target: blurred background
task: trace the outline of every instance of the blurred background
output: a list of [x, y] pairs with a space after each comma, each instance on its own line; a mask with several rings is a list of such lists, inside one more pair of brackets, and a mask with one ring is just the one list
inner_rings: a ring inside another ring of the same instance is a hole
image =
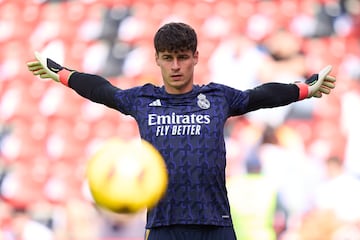
[[195, 81], [199, 85], [212, 81], [222, 83], [244, 90], [269, 81], [286, 82], [302, 81], [327, 65], [333, 65], [332, 75], [337, 76], [337, 86], [331, 95], [318, 99], [309, 99], [285, 107], [257, 111], [228, 121], [225, 129], [228, 152], [227, 174], [234, 221], [239, 240], [329, 240], [360, 239], [360, 124], [360, 0], [196, 0], [70, 0], [66, 1], [26, 0], [0, 0], [0, 240], [28, 239], [85, 240], [144, 239], [145, 212], [134, 215], [114, 215], [100, 211], [93, 206], [84, 179], [84, 168], [90, 156], [102, 142], [115, 135], [128, 140], [139, 136], [135, 120], [99, 105], [85, 100], [63, 85], [38, 79], [26, 70], [26, 62], [33, 59], [33, 51], [39, 51], [71, 69], [102, 75], [121, 88], [127, 88], [150, 82], [161, 85], [161, 77], [154, 60], [153, 35], [161, 24], [171, 21], [183, 21], [193, 26], [198, 34], [200, 63], [196, 66]]

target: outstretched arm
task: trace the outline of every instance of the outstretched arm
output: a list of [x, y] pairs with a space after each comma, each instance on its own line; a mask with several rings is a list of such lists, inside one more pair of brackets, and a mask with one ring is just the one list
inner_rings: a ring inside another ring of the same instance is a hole
[[50, 59], [42, 57], [39, 53], [35, 52], [36, 61], [31, 61], [27, 63], [28, 68], [33, 74], [38, 76], [44, 79], [51, 79], [57, 82], [60, 82], [76, 91], [80, 95], [94, 102], [101, 103], [112, 108], [117, 108], [116, 104], [114, 100], [114, 95], [119, 89], [111, 84], [110, 82], [100, 76], [91, 74], [81, 73], [75, 71], [62, 66]]
[[293, 84], [271, 83], [267, 83], [259, 86], [253, 89], [249, 90], [249, 103], [247, 108], [247, 112], [253, 111], [262, 108], [268, 108], [282, 106], [301, 100], [308, 98], [314, 97], [319, 98], [324, 94], [329, 94], [335, 86], [336, 78], [330, 75], [329, 74], [332, 68], [331, 66], [328, 66], [323, 69], [317, 74], [314, 74], [304, 82], [297, 82]]
[[269, 108], [283, 106], [295, 102], [299, 100], [299, 87], [295, 84], [287, 84], [271, 82], [272, 83], [266, 83], [247, 91], [249, 91], [249, 102], [247, 107], [246, 112], [254, 111], [263, 108]]

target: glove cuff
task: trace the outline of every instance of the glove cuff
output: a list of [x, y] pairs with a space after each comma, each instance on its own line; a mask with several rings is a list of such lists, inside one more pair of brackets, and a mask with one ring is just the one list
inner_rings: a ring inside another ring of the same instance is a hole
[[303, 83], [294, 83], [298, 86], [299, 90], [299, 96], [298, 100], [302, 100], [308, 97], [309, 91], [309, 86], [307, 84]]
[[59, 80], [63, 85], [68, 86], [68, 83], [70, 76], [73, 72], [74, 71], [69, 71], [64, 69], [64, 70], [58, 72], [59, 78]]

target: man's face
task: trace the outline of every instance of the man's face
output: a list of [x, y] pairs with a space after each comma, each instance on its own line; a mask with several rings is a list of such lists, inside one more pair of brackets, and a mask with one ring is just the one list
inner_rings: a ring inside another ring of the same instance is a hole
[[155, 56], [157, 65], [160, 67], [166, 92], [172, 94], [179, 94], [188, 92], [192, 90], [193, 85], [193, 81], [194, 67], [198, 61], [198, 50], [194, 54], [190, 49], [185, 51], [178, 51], [170, 52], [166, 51], [157, 53]]

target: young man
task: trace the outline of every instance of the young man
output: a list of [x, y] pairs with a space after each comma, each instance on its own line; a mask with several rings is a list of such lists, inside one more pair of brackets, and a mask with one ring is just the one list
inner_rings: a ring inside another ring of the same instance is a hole
[[194, 68], [198, 61], [197, 37], [193, 28], [183, 23], [168, 23], [161, 27], [154, 36], [155, 61], [160, 68], [163, 80], [163, 86], [159, 87], [149, 84], [124, 90], [116, 87], [102, 77], [70, 70], [61, 66], [50, 59], [44, 59], [36, 52], [36, 60], [27, 64], [30, 71], [42, 78], [50, 78], [71, 88], [84, 97], [92, 101], [103, 104], [124, 114], [131, 115], [137, 121], [141, 137], [154, 145], [162, 154], [167, 164], [169, 181], [167, 193], [157, 206], [147, 213], [147, 240], [177, 240], [181, 239], [232, 240], [236, 239], [231, 220], [229, 203], [225, 186], [225, 147], [223, 130], [225, 122], [229, 117], [241, 115], [258, 109], [281, 106], [310, 97], [320, 97], [323, 93], [328, 94], [334, 86], [335, 78], [328, 75], [331, 70], [331, 65], [314, 75], [304, 83], [285, 84], [269, 83], [244, 91], [213, 83], [201, 86], [194, 84]]

